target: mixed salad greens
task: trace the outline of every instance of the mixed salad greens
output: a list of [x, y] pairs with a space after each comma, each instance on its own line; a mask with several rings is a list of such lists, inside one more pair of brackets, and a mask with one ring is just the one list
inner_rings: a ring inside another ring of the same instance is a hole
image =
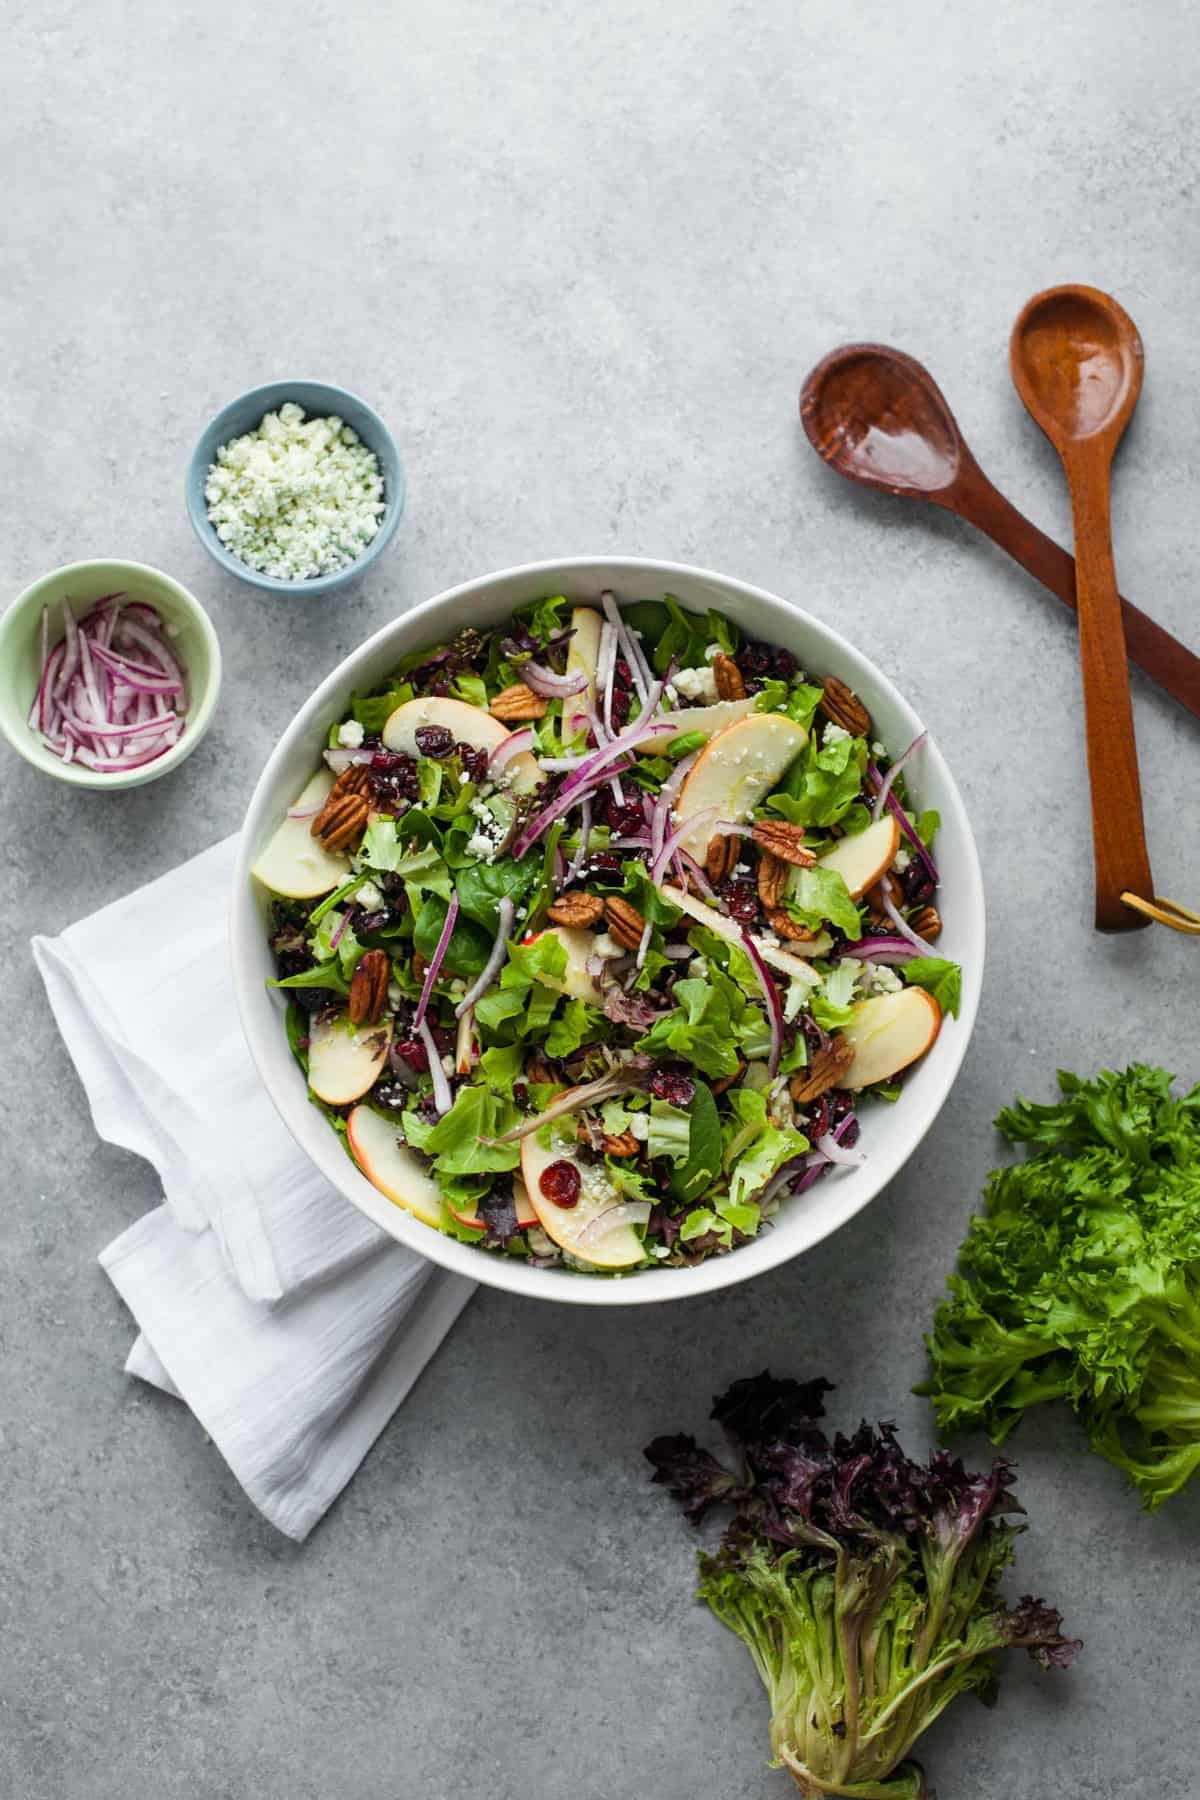
[[1043, 1668], [1067, 1668], [1082, 1646], [1063, 1637], [1059, 1612], [1029, 1595], [1010, 1609], [996, 1589], [1022, 1527], [1008, 1517], [1022, 1511], [1013, 1494], [1011, 1465], [998, 1458], [988, 1473], [968, 1474], [961, 1462], [939, 1449], [923, 1465], [907, 1458], [888, 1423], [829, 1438], [818, 1424], [829, 1382], [777, 1380], [765, 1374], [735, 1383], [712, 1407], [738, 1458], [731, 1471], [688, 1436], [659, 1437], [644, 1452], [689, 1519], [698, 1525], [713, 1505], [734, 1510], [715, 1553], [700, 1553], [700, 1594], [718, 1618], [744, 1640], [770, 1698], [773, 1754], [809, 1800], [832, 1794], [863, 1800], [923, 1800], [928, 1793], [920, 1766], [907, 1759], [916, 1740], [959, 1694], [995, 1695], [997, 1651], [1022, 1647]]
[[1012, 1142], [1030, 1146], [1029, 1156], [989, 1176], [983, 1214], [974, 1219], [928, 1343], [933, 1371], [926, 1386], [943, 1430], [984, 1427], [997, 1444], [1005, 1439], [1033, 1404], [1062, 1398], [1074, 1407], [1095, 1450], [1128, 1473], [1151, 1510], [1178, 1491], [1200, 1466], [1200, 1086], [1175, 1099], [1171, 1073], [1137, 1064], [1090, 1080], [1060, 1072], [1061, 1098], [1047, 1105], [1021, 1100], [999, 1113], [997, 1127]]
[[753, 1240], [781, 1205], [843, 1163], [857, 1162], [862, 1097], [896, 1098], [900, 1073], [927, 1050], [959, 996], [959, 967], [936, 954], [936, 814], [915, 812], [905, 787], [905, 764], [922, 740], [891, 760], [858, 696], [836, 677], [808, 678], [785, 648], [744, 640], [728, 618], [687, 612], [670, 597], [622, 606], [606, 593], [592, 606], [553, 596], [522, 607], [506, 625], [414, 651], [331, 727], [324, 762], [254, 867], [271, 896], [270, 932], [292, 1045], [316, 1101], [372, 1183], [433, 1227], [488, 1250], [599, 1273], [697, 1262]]

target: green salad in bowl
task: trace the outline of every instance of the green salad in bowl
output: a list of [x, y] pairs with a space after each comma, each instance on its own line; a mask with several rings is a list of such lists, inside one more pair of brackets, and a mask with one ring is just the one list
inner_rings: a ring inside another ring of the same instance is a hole
[[786, 648], [746, 638], [723, 613], [687, 611], [669, 596], [625, 605], [603, 592], [592, 601], [533, 598], [501, 624], [414, 649], [331, 725], [323, 759], [252, 866], [269, 897], [268, 929], [289, 1040], [315, 1102], [369, 1182], [428, 1226], [494, 1254], [596, 1274], [693, 1265], [743, 1247], [839, 1165], [861, 1163], [871, 1140], [867, 1101], [899, 1101], [902, 1073], [929, 1049], [959, 998], [959, 965], [938, 955], [937, 814], [916, 810], [904, 772], [923, 744], [882, 745], [863, 700], [838, 676], [809, 677]]

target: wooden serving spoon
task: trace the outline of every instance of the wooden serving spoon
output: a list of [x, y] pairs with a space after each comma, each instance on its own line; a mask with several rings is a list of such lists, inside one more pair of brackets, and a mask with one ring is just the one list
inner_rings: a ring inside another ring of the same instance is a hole
[[1125, 892], [1151, 902], [1153, 890], [1144, 826], [1125, 641], [1113, 559], [1110, 510], [1111, 460], [1140, 396], [1145, 356], [1133, 321], [1111, 297], [1086, 286], [1062, 286], [1037, 294], [1019, 314], [1009, 346], [1013, 380], [1027, 410], [1060, 455], [1071, 494], [1076, 552], [1076, 582], [1095, 859], [1097, 930], [1114, 931], [1142, 928], [1149, 921], [1124, 903]]
[[[800, 415], [808, 439], [821, 458], [846, 479], [902, 497], [927, 501], [946, 509], [982, 531], [1069, 607], [1076, 608], [1076, 566], [1071, 556], [1023, 515], [1000, 493], [978, 465], [943, 395], [929, 372], [911, 356], [883, 344], [846, 344], [828, 354], [809, 374], [800, 393]], [[1121, 601], [1127, 651], [1143, 670], [1196, 717], [1200, 717], [1200, 658], [1131, 602]]]

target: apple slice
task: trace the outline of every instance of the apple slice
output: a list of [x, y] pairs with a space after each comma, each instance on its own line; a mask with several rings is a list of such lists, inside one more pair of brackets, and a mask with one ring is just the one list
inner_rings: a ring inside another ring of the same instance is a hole
[[344, 855], [327, 852], [311, 834], [312, 818], [327, 797], [334, 778], [329, 770], [323, 768], [312, 777], [294, 803], [296, 809], [305, 809], [309, 816], [301, 818], [285, 817], [251, 869], [254, 878], [273, 892], [289, 898], [315, 898], [330, 891], [349, 876], [349, 861]]
[[[744, 699], [733, 701], [719, 701], [710, 705], [681, 708], [660, 716], [675, 728], [678, 736], [703, 731], [709, 738], [728, 726], [753, 713], [756, 705], [756, 697], [750, 696]], [[655, 737], [639, 746], [639, 754], [660, 755], [671, 740], [664, 737]]]
[[347, 1121], [347, 1141], [354, 1159], [367, 1179], [390, 1200], [409, 1211], [428, 1225], [438, 1228], [441, 1222], [441, 1194], [436, 1184], [402, 1139], [395, 1124], [366, 1105], [358, 1105], [349, 1115]]
[[680, 791], [674, 810], [676, 826], [684, 825], [693, 815], [711, 810], [715, 815], [681, 840], [681, 848], [702, 863], [716, 819], [742, 823], [756, 806], [775, 787], [808, 738], [805, 727], [781, 714], [751, 713], [718, 732], [699, 753]]
[[547, 981], [544, 985], [573, 998], [581, 999], [593, 1005], [601, 1005], [601, 996], [599, 986], [586, 967], [588, 959], [595, 954], [593, 934], [582, 929], [552, 925], [545, 932], [531, 934], [522, 941], [526, 944], [531, 944], [548, 934], [557, 939], [564, 947], [566, 954], [566, 969], [560, 982]]
[[571, 620], [572, 636], [567, 651], [566, 674], [572, 676], [582, 673], [587, 676], [588, 686], [563, 701], [564, 731], [568, 736], [583, 729], [587, 722], [588, 709], [596, 706], [596, 679], [602, 623], [601, 615], [589, 606], [572, 609]]
[[893, 1077], [925, 1053], [937, 1038], [942, 1016], [938, 1003], [930, 993], [915, 986], [860, 1001], [853, 1009], [854, 1017], [843, 1034], [854, 1050], [854, 1058], [841, 1085], [856, 1090]]
[[[418, 729], [430, 726], [443, 727], [452, 733], [454, 740], [491, 753], [511, 735], [507, 728], [482, 708], [449, 697], [425, 696], [404, 703], [392, 712], [384, 726], [382, 740], [386, 748], [413, 756], [421, 754], [415, 737]], [[511, 787], [518, 793], [530, 791], [542, 782], [543, 776], [535, 758], [529, 752], [520, 752], [505, 765], [505, 772], [511, 775]]]
[[332, 1105], [345, 1105], [359, 1099], [375, 1082], [386, 1060], [392, 1033], [391, 1020], [359, 1029], [351, 1025], [347, 1010], [334, 1014], [313, 1016], [309, 1033], [309, 1087], [318, 1098]]
[[[581, 1249], [583, 1234], [602, 1214], [620, 1205], [620, 1195], [613, 1189], [601, 1164], [582, 1165], [571, 1144], [557, 1139], [549, 1150], [541, 1147], [534, 1132], [521, 1141], [521, 1171], [530, 1202], [543, 1229], [554, 1242], [571, 1255], [598, 1268], [612, 1269], [632, 1266], [644, 1260], [643, 1246], [631, 1224], [621, 1222]], [[577, 1205], [568, 1209], [557, 1205], [543, 1193], [539, 1179], [552, 1164], [566, 1160], [578, 1171], [582, 1185]]]
[[860, 833], [840, 839], [833, 848], [819, 858], [816, 866], [835, 871], [843, 876], [851, 898], [857, 900], [889, 869], [899, 849], [900, 831], [894, 816], [888, 813]]

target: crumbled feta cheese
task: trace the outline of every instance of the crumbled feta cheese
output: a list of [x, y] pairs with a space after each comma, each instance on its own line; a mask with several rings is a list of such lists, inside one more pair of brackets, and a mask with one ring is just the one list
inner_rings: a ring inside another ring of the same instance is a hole
[[453, 1055], [446, 1053], [441, 1058], [441, 1065], [444, 1073], [449, 1076], [455, 1074], [455, 1064]]
[[904, 844], [898, 850], [892, 864], [897, 873], [902, 873], [910, 867], [913, 859], [912, 851]]
[[402, 989], [393, 978], [389, 982], [387, 990], [387, 1000], [389, 1007], [394, 1010], [399, 1007], [404, 997]]
[[873, 741], [870, 745], [870, 751], [873, 758], [878, 761], [887, 755], [885, 745], [878, 741]]
[[649, 1116], [644, 1112], [634, 1112], [629, 1115], [629, 1123], [628, 1128], [634, 1137], [641, 1141], [647, 1141], [649, 1133]]
[[377, 458], [352, 429], [336, 416], [306, 420], [301, 406], [289, 402], [265, 416], [256, 429], [221, 446], [207, 474], [205, 489], [208, 517], [224, 547], [250, 567], [277, 579], [296, 581], [329, 574], [352, 564], [376, 535], [385, 506], [383, 481]]
[[744, 861], [739, 861], [735, 866], [733, 873], [740, 876], [747, 876], [750, 872], [749, 864]]
[[494, 861], [497, 848], [496, 842], [482, 831], [473, 834], [466, 844], [466, 850], [469, 855], [489, 864]]
[[385, 909], [387, 903], [384, 895], [373, 881], [367, 880], [362, 883], [355, 892], [354, 898], [357, 905], [367, 912], [377, 912]]
[[603, 959], [617, 958], [625, 954], [623, 948], [615, 942], [608, 933], [603, 933], [596, 936], [592, 942], [591, 949], [592, 954]]
[[365, 736], [365, 730], [363, 724], [354, 718], [344, 722], [340, 727], [338, 733], [338, 743], [341, 747], [355, 749], [361, 747]]
[[689, 700], [705, 704], [715, 703], [718, 698], [714, 674], [710, 667], [679, 670], [673, 678], [673, 685], [678, 694]]
[[701, 956], [697, 956], [690, 961], [688, 969], [689, 978], [702, 979], [706, 978], [709, 972], [709, 966], [707, 960]]
[[707, 645], [705, 649], [705, 655], [706, 661], [710, 664], [714, 661], [717, 655], [722, 653], [722, 646], [715, 642]]
[[825, 724], [823, 734], [823, 742], [826, 747], [850, 738], [852, 734], [834, 722], [830, 721]]

